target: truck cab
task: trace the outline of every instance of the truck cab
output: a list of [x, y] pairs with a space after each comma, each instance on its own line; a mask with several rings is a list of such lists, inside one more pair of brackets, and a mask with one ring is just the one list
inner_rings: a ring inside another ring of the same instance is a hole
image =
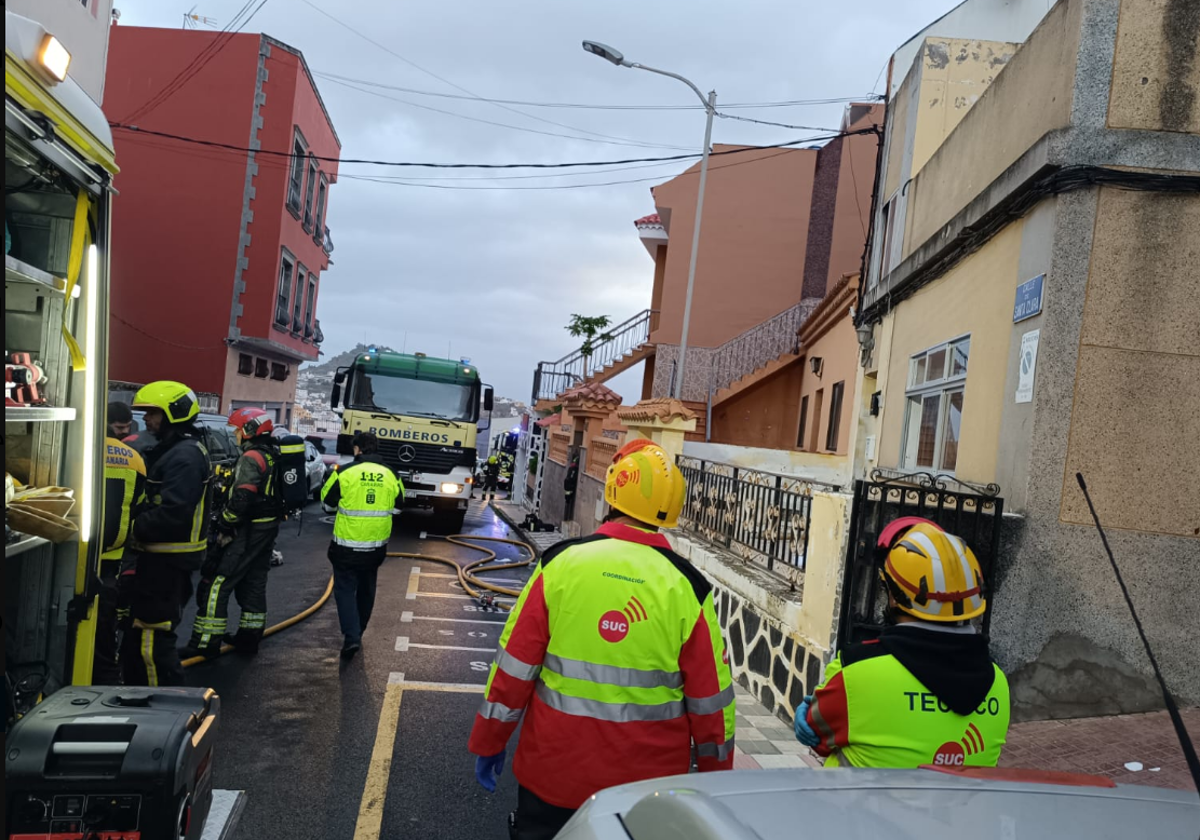
[[431, 509], [438, 517], [437, 529], [456, 534], [462, 527], [471, 495], [476, 461], [477, 424], [483, 411], [490, 411], [493, 391], [483, 385], [477, 369], [467, 361], [372, 350], [337, 372], [331, 399], [333, 409], [341, 413], [342, 423], [337, 442], [338, 455], [352, 456], [354, 435], [368, 431], [378, 436], [382, 460], [395, 471], [406, 487], [405, 506]]

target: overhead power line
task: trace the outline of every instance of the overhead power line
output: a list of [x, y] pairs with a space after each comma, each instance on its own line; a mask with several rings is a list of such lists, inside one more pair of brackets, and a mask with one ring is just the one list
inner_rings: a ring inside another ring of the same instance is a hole
[[[598, 182], [523, 186], [493, 185], [470, 186], [433, 183], [423, 180], [355, 175], [343, 176], [351, 180], [370, 182], [398, 186], [446, 190], [474, 191], [478, 190], [531, 191], [549, 191], [572, 190], [655, 182], [661, 182], [666, 175], [660, 174], [656, 176]], [[787, 154], [792, 150], [782, 150], [770, 155], [743, 161], [711, 166], [710, 173], [723, 169], [754, 164]], [[673, 176], [680, 177], [699, 174], [689, 171]], [[573, 175], [591, 175], [597, 173], [590, 171], [585, 173], [569, 173]], [[610, 172], [628, 170], [600, 170]], [[539, 177], [564, 177], [563, 175]], [[473, 180], [488, 180], [483, 177]], [[506, 180], [502, 177], [494, 180]], [[634, 169], [645, 167], [628, 167]]]
[[[698, 159], [701, 155], [697, 153], [601, 161], [516, 163], [459, 163], [394, 161], [332, 157], [306, 154], [300, 158], [342, 164], [356, 164], [403, 168], [468, 169], [560, 169], [677, 161]], [[288, 159], [298, 157], [294, 152], [265, 149], [252, 149], [248, 147], [157, 131], [119, 123], [109, 123], [114, 129], [211, 148]], [[712, 158], [772, 149], [785, 149], [809, 143], [826, 141], [842, 137], [877, 133], [879, 129], [872, 127], [858, 130], [804, 138], [773, 144], [731, 149], [711, 153]]]
[[[325, 17], [376, 47], [417, 70], [465, 94], [470, 98], [542, 123], [612, 141], [632, 142], [627, 138], [605, 134], [548, 119], [522, 111], [509, 105], [496, 101], [490, 101], [476, 93], [420, 65], [388, 46], [372, 38], [309, 0], [301, 1]], [[638, 145], [637, 141], [631, 141]]]
[[352, 83], [330, 78], [331, 82], [357, 91], [361, 93], [397, 102], [408, 106], [465, 120], [507, 129], [546, 136], [610, 145], [616, 145], [643, 148], [657, 148], [682, 149], [683, 147], [630, 140], [604, 139], [549, 131], [494, 121], [442, 109], [404, 99], [375, 90], [361, 88]]
[[[671, 111], [699, 111], [704, 109], [704, 105], [678, 104], [613, 104], [546, 102], [492, 98], [431, 91], [384, 83], [374, 80], [354, 78], [334, 73], [317, 71], [313, 74], [320, 78], [363, 86], [416, 95], [467, 101], [527, 107], [586, 110]], [[768, 109], [841, 104], [860, 101], [874, 101], [880, 99], [880, 95], [871, 93], [859, 96], [788, 100], [767, 102], [722, 104], [722, 110]]]

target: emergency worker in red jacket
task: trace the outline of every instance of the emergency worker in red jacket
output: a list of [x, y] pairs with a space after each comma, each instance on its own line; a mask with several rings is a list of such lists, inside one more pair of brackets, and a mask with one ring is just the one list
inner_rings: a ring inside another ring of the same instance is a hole
[[477, 758], [476, 777], [491, 792], [504, 765], [507, 741], [525, 716], [514, 765], [519, 787], [517, 809], [510, 818], [510, 835], [518, 840], [552, 839], [589, 796], [611, 786], [690, 771], [693, 748], [700, 771], [732, 770], [736, 705], [728, 660], [708, 581], [686, 560], [674, 553], [659, 528], [675, 528], [686, 497], [685, 479], [665, 452], [649, 440], [634, 440], [619, 450], [607, 472], [605, 494], [612, 511], [595, 535], [561, 543], [547, 551], [509, 616], [468, 746]]

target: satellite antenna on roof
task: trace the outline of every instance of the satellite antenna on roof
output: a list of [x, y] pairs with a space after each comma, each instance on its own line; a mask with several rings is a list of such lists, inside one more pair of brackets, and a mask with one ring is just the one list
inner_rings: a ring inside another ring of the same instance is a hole
[[196, 8], [194, 5], [191, 10], [183, 15], [183, 28], [188, 29], [197, 29], [201, 27], [217, 28], [217, 20], [203, 15], [196, 14]]

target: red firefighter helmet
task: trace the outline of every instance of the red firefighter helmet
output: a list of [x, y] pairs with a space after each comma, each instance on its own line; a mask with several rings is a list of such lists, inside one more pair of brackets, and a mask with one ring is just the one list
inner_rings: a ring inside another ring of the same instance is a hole
[[245, 438], [253, 438], [259, 435], [270, 434], [274, 429], [273, 421], [267, 412], [258, 408], [249, 407], [236, 410], [228, 417], [228, 425], [239, 430]]

